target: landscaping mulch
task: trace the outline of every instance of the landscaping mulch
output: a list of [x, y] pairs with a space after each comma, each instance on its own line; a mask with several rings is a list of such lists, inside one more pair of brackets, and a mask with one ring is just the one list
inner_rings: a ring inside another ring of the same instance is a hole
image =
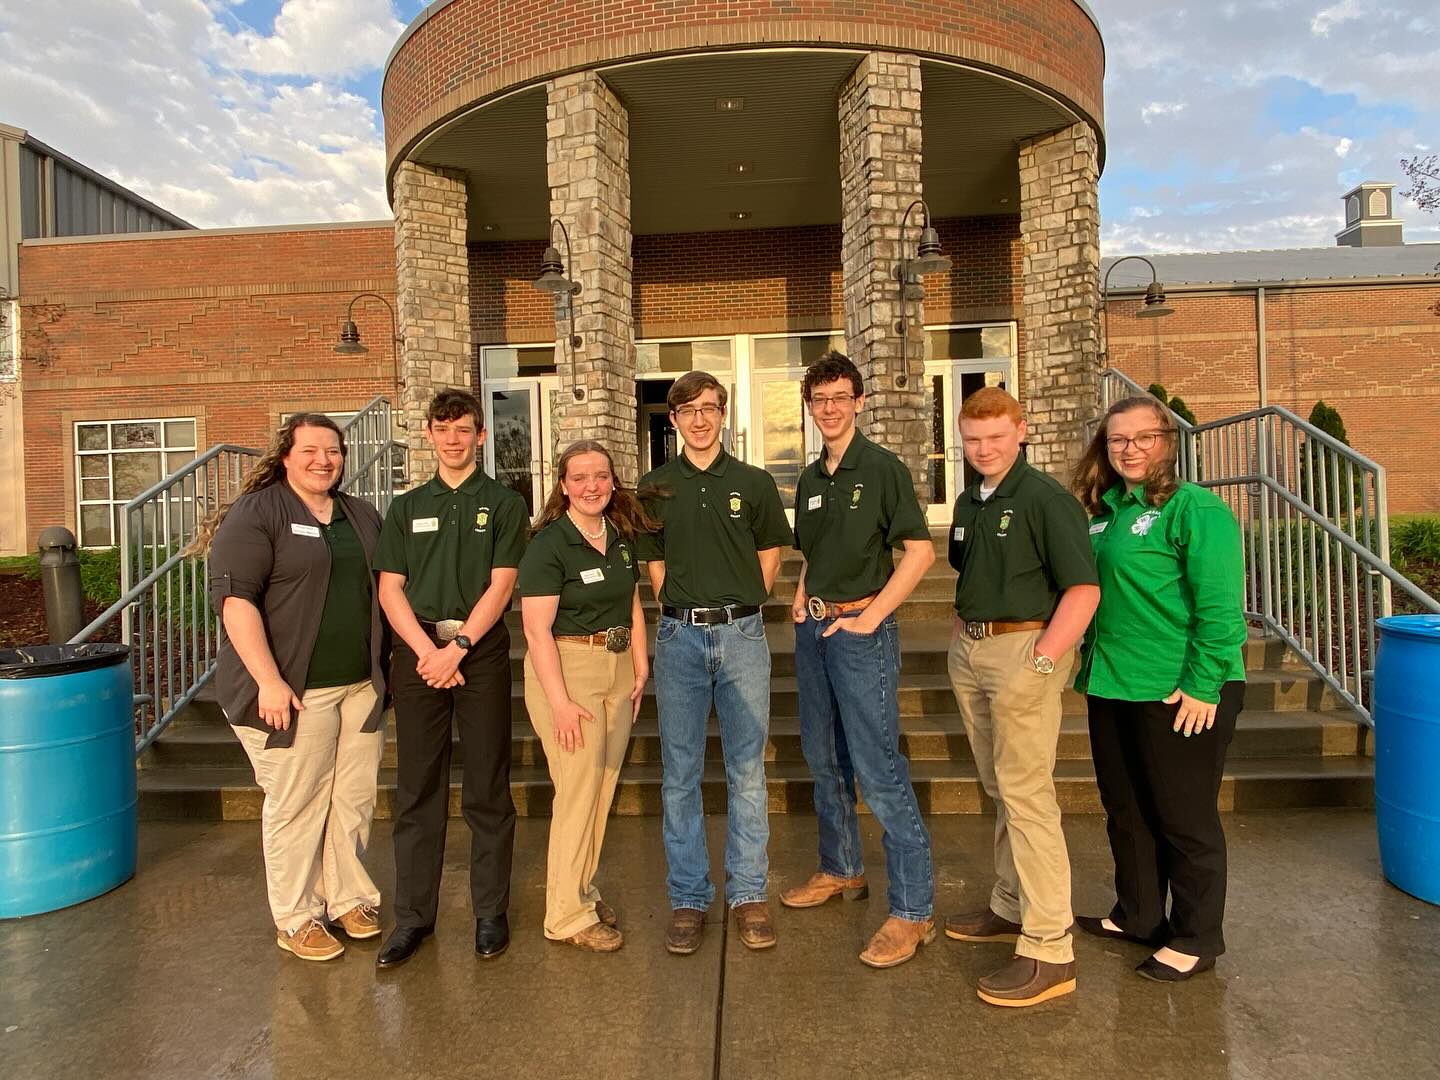
[[[19, 572], [0, 573], [0, 648], [13, 648], [46, 643], [48, 639], [42, 587], [39, 579], [32, 579]], [[117, 620], [91, 640], [113, 642], [119, 641], [119, 625]], [[102, 613], [104, 609], [87, 601], [85, 607], [85, 616], [87, 623]]]

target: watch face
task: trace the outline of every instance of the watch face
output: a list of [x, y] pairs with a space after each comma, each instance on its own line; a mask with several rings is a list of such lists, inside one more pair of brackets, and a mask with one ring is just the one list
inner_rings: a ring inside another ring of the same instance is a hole
[[457, 635], [453, 640], [462, 650], [467, 651], [472, 647], [471, 641], [464, 635]]
[[1034, 659], [1034, 666], [1037, 671], [1042, 674], [1049, 674], [1053, 673], [1054, 667], [1054, 662], [1052, 658], [1044, 656], [1036, 656]]

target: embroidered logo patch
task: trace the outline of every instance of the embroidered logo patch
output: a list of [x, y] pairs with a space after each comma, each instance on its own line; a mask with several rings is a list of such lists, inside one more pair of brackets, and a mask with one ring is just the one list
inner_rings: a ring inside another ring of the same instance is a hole
[[622, 544], [619, 549], [620, 556], [624, 565], [628, 570], [632, 565], [632, 556], [628, 545]]
[[732, 491], [729, 496], [728, 506], [730, 517], [735, 518], [739, 518], [741, 513], [742, 505], [742, 499], [739, 492]]
[[477, 512], [475, 520], [475, 530], [481, 532], [485, 531], [488, 526], [490, 511], [490, 507], [481, 507]]
[[1001, 513], [997, 535], [1002, 537], [1008, 535], [1008, 530], [1012, 520], [1013, 514], [1013, 510], [1007, 509]]
[[863, 491], [863, 483], [857, 483], [853, 488], [850, 500], [850, 508], [855, 510], [860, 504]]
[[1160, 516], [1158, 510], [1149, 510], [1138, 517], [1131, 527], [1132, 534], [1139, 536], [1146, 536]]

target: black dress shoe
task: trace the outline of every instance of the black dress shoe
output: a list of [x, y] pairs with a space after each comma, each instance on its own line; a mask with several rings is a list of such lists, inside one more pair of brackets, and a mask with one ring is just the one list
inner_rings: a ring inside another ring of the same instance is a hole
[[1135, 968], [1136, 972], [1143, 977], [1153, 981], [1170, 983], [1185, 981], [1202, 972], [1214, 969], [1216, 957], [1200, 957], [1190, 970], [1182, 971], [1160, 961], [1152, 955]]
[[507, 915], [503, 913], [495, 917], [482, 917], [476, 919], [476, 954], [482, 958], [488, 959], [497, 957], [505, 952], [509, 943], [509, 931]]
[[1129, 933], [1123, 930], [1113, 930], [1105, 926], [1102, 917], [1082, 916], [1076, 916], [1075, 923], [1081, 930], [1090, 935], [1106, 939], [1121, 940], [1153, 947], [1156, 942]]
[[429, 927], [401, 926], [394, 929], [377, 956], [377, 967], [384, 968], [398, 966], [411, 957], [425, 937], [429, 936], [433, 930]]

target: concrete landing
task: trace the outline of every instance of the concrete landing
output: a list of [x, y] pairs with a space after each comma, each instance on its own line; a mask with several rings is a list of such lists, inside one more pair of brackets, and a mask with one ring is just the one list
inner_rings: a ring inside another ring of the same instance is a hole
[[[351, 943], [343, 959], [327, 964], [303, 963], [275, 948], [265, 905], [257, 825], [246, 823], [150, 823], [143, 828], [140, 875], [88, 905], [0, 926], [0, 1071], [8, 1078], [476, 1078], [768, 1078], [915, 1077], [1218, 1079], [1440, 1077], [1440, 1029], [1433, 1012], [1440, 995], [1440, 910], [1392, 889], [1380, 875], [1370, 812], [1335, 810], [1227, 814], [1231, 848], [1230, 950], [1214, 972], [1170, 988], [1134, 976], [1143, 948], [1079, 938], [1079, 993], [1030, 1010], [997, 1010], [975, 999], [972, 982], [1005, 960], [1006, 948], [938, 940], [909, 964], [886, 973], [864, 969], [855, 956], [885, 913], [883, 864], [875, 822], [863, 821], [873, 886], [870, 900], [797, 913], [776, 907], [779, 947], [750, 954], [724, 929], [717, 903], [700, 953], [686, 959], [665, 954], [661, 940], [667, 917], [659, 818], [612, 819], [600, 884], [618, 912], [628, 943], [613, 956], [586, 955], [541, 937], [546, 819], [519, 820], [509, 954], [493, 962], [476, 961], [463, 876], [467, 842], [461, 822], [451, 824], [440, 927], [408, 966], [381, 976], [372, 966], [378, 943]], [[931, 817], [941, 914], [986, 902], [991, 821], [983, 817]], [[1110, 900], [1103, 819], [1067, 819], [1078, 912], [1101, 912]], [[814, 860], [814, 817], [774, 816], [771, 895], [809, 873]], [[394, 879], [388, 827], [381, 826], [369, 859], [387, 897]], [[711, 819], [712, 855], [719, 861], [724, 821]]]

